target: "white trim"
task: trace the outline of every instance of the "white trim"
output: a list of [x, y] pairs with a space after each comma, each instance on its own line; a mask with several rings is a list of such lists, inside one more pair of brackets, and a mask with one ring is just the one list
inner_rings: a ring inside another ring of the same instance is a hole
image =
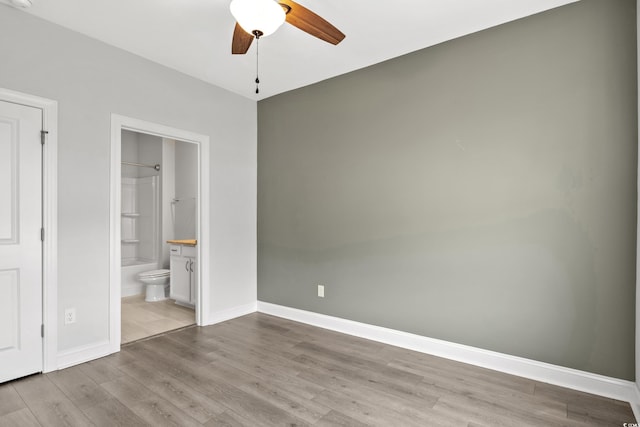
[[[637, 390], [640, 386], [640, 215], [637, 215], [636, 240], [636, 283], [635, 287], [636, 291], [635, 314], [635, 375], [636, 385], [635, 390], [638, 398], [637, 402], [640, 402], [640, 395]], [[638, 136], [640, 138], [640, 31], [637, 31], [637, 78], [638, 84], [636, 96], [637, 100], [638, 110], [637, 114]], [[640, 150], [638, 153], [637, 186], [637, 212], [640, 212]], [[640, 0], [636, 0], [636, 7], [637, 14], [636, 18], [636, 27], [640, 29]], [[632, 408], [636, 419], [640, 421], [640, 409], [637, 404], [632, 404]], [[640, 139], [638, 141], [637, 148], [640, 147]]]
[[264, 302], [258, 301], [257, 308], [260, 312], [367, 339], [445, 358], [510, 374], [606, 397], [630, 402], [632, 407], [637, 406], [640, 400], [635, 383], [569, 368], [454, 343], [344, 319]]
[[121, 330], [121, 299], [120, 221], [121, 129], [197, 144], [199, 161], [198, 168], [198, 200], [196, 224], [198, 279], [196, 313], [196, 321], [199, 326], [209, 323], [209, 291], [210, 287], [209, 260], [210, 235], [209, 228], [210, 217], [209, 212], [209, 160], [210, 140], [209, 136], [183, 130], [119, 115], [111, 114], [111, 143], [110, 236], [110, 329], [109, 340], [112, 353], [120, 350]]
[[640, 389], [637, 383], [633, 383], [633, 390], [634, 396], [633, 400], [629, 400], [634, 416], [638, 422], [639, 420], [640, 422]]
[[101, 342], [78, 347], [58, 353], [57, 361], [58, 369], [62, 369], [83, 363], [103, 357], [113, 353], [112, 347], [108, 341]]
[[249, 314], [253, 313], [257, 311], [257, 303], [255, 302], [250, 303], [234, 307], [213, 313], [209, 316], [208, 323], [201, 325], [204, 326], [211, 325], [229, 320]]
[[42, 321], [45, 326], [45, 333], [43, 339], [43, 372], [49, 372], [57, 369], [57, 297], [58, 293], [57, 288], [57, 155], [58, 133], [58, 106], [57, 101], [18, 92], [7, 89], [0, 88], [0, 100], [16, 103], [41, 109], [43, 116], [43, 130], [48, 132], [43, 152], [43, 226], [45, 230], [45, 239], [43, 245], [43, 317]]

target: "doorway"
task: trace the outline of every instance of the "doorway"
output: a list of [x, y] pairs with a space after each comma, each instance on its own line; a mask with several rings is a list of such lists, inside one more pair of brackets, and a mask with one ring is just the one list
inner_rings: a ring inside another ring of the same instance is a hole
[[[197, 303], [195, 288], [194, 266], [197, 260], [195, 253], [196, 246], [197, 166], [197, 144], [122, 129], [121, 140], [121, 344], [127, 343], [195, 324], [195, 307]], [[187, 262], [185, 271], [183, 263]]]
[[[199, 261], [208, 259], [208, 234], [208, 169], [202, 165], [208, 162], [209, 138], [203, 135], [112, 114], [111, 243], [111, 272], [110, 341], [115, 352], [123, 344], [195, 323], [201, 326], [205, 322], [209, 299], [208, 263]], [[175, 257], [189, 255], [192, 262], [188, 264], [190, 283], [182, 284], [183, 272], [173, 266]], [[166, 290], [163, 282], [172, 281]], [[185, 298], [184, 285], [188, 289]]]

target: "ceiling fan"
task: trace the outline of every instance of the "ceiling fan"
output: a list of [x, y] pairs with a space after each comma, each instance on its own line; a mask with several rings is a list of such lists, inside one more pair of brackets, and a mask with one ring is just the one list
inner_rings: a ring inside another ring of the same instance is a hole
[[292, 0], [232, 0], [230, 10], [236, 21], [232, 42], [232, 54], [245, 54], [255, 39], [271, 34], [281, 26], [285, 21], [303, 31], [326, 42], [336, 45], [346, 37], [343, 33], [323, 18]]

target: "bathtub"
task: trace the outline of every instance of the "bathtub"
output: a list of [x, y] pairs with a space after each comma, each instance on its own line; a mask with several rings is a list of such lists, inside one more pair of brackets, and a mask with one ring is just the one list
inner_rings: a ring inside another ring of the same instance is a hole
[[131, 178], [121, 177], [122, 192], [121, 203], [122, 214], [121, 222], [121, 296], [124, 297], [142, 294], [145, 292], [144, 285], [137, 278], [138, 274], [147, 271], [159, 269], [159, 243], [160, 239], [159, 218], [159, 194], [158, 176]]
[[159, 268], [157, 262], [149, 262], [148, 260], [132, 259], [123, 259], [121, 267], [121, 297], [125, 297], [142, 294], [145, 292], [143, 285], [137, 278], [138, 274], [147, 271], [154, 270]]

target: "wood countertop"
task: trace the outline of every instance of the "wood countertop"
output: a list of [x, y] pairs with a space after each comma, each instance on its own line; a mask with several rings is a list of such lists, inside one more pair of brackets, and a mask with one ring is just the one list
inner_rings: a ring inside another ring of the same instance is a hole
[[196, 246], [197, 244], [197, 240], [195, 239], [186, 239], [182, 240], [167, 240], [166, 242], [170, 244], [175, 244], [192, 246]]

